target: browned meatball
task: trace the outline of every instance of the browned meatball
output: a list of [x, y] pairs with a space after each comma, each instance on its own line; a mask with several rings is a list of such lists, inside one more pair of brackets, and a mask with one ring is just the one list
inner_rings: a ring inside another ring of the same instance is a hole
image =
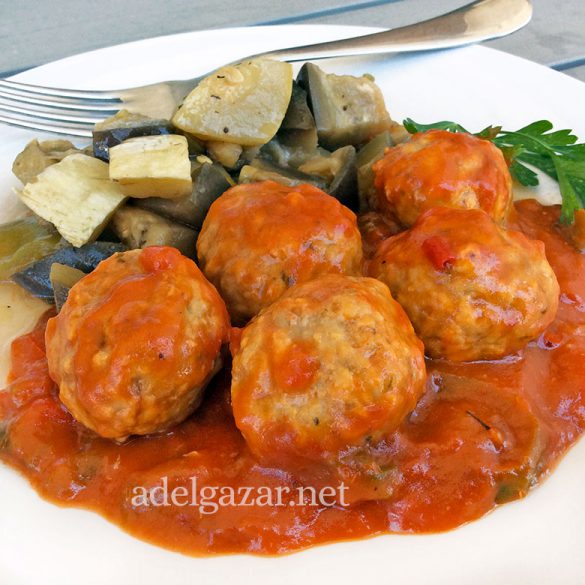
[[384, 497], [384, 493], [370, 476], [375, 475], [376, 463], [367, 455], [367, 450], [396, 429], [403, 419], [414, 407], [424, 388], [425, 369], [422, 345], [401, 307], [393, 300], [387, 287], [374, 279], [329, 275], [292, 288], [248, 325], [243, 331], [239, 348], [234, 354], [231, 389], [234, 417], [250, 448], [263, 462], [288, 466], [292, 469], [312, 462], [327, 465], [344, 474], [354, 477], [357, 483], [370, 477], [362, 497]]
[[205, 279], [193, 261], [183, 256], [174, 248], [153, 247], [117, 254], [106, 260], [74, 286], [60, 313], [48, 322], [46, 333], [47, 357], [51, 376], [59, 386], [61, 399], [78, 421], [104, 437], [121, 440], [132, 434], [147, 434], [165, 429], [183, 420], [199, 404], [205, 384], [221, 365], [220, 350], [228, 335], [229, 320], [225, 306], [214, 287]]
[[411, 229], [382, 243], [369, 268], [369, 274], [387, 283], [395, 298], [405, 309], [431, 357], [462, 361], [497, 359], [517, 351], [541, 334], [554, 318], [558, 307], [559, 288], [556, 277], [546, 258], [543, 243], [529, 239], [519, 232], [500, 228], [484, 211], [435, 208], [423, 214]]
[[384, 157], [373, 166], [377, 196], [373, 204], [375, 208], [388, 213], [406, 227], [410, 227], [423, 212], [433, 207], [441, 206], [466, 209], [482, 209], [499, 223], [505, 222], [512, 200], [512, 185], [510, 173], [501, 151], [490, 142], [468, 134], [435, 130], [416, 134], [409, 141], [388, 149]]
[[361, 275], [362, 247], [355, 215], [332, 197], [310, 185], [289, 187], [273, 182], [265, 182], [239, 185], [229, 190], [213, 203], [205, 220], [197, 244], [199, 262], [205, 274], [217, 286], [235, 323], [243, 323], [280, 297], [290, 286], [307, 281], [327, 273]]

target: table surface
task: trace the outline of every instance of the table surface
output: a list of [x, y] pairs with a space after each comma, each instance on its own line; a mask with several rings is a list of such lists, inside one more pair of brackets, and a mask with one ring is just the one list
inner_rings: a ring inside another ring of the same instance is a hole
[[[471, 0], [356, 0], [350, 3], [339, 0], [298, 0], [290, 1], [259, 0], [249, 3], [236, 0], [216, 0], [212, 3], [193, 0], [106, 0], [97, 3], [86, 0], [0, 0], [0, 76], [4, 76], [57, 59], [93, 49], [150, 37], [211, 28], [250, 25], [290, 23], [316, 23], [395, 27], [432, 17], [466, 4]], [[530, 24], [522, 30], [508, 37], [484, 44], [549, 66], [585, 81], [585, 0], [533, 0], [534, 16]]]

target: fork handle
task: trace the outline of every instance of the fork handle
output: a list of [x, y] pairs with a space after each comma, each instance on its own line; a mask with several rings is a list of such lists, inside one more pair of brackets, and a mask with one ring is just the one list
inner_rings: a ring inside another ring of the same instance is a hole
[[263, 53], [254, 57], [266, 57], [292, 62], [328, 58], [408, 51], [418, 51], [449, 48], [478, 42], [507, 35], [525, 26], [532, 18], [532, 6], [530, 0], [480, 0], [435, 18], [410, 25], [363, 36], [309, 45], [287, 48]]

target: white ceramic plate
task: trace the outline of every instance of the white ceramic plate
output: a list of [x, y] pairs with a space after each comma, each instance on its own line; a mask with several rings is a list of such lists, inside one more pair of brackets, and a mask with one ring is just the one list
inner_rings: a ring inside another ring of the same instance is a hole
[[[504, 506], [481, 520], [445, 534], [418, 536], [389, 535], [366, 540], [323, 546], [279, 558], [263, 558], [241, 555], [192, 559], [135, 540], [94, 513], [56, 507], [41, 500], [17, 473], [0, 465], [0, 583], [8, 585], [68, 584], [101, 585], [172, 585], [176, 583], [252, 584], [371, 583], [454, 585], [491, 585], [510, 583], [517, 585], [579, 585], [585, 582], [585, 442], [581, 442], [564, 458], [553, 476], [524, 500]], [[453, 118], [473, 130], [499, 122], [512, 130], [543, 117], [585, 139], [585, 84], [527, 61], [478, 46], [435, 54], [326, 62], [329, 71], [353, 73], [372, 72], [383, 89], [390, 112], [397, 121], [408, 115], [421, 123]], [[301, 44], [369, 32], [353, 27], [286, 26], [255, 29], [218, 30], [153, 39], [101, 50], [56, 62], [22, 74], [18, 79], [40, 84], [86, 88], [126, 87], [170, 78], [188, 78], [241, 56], [285, 45]], [[11, 188], [17, 184], [10, 172], [12, 159], [33, 134], [0, 127], [0, 222], [16, 214]]]

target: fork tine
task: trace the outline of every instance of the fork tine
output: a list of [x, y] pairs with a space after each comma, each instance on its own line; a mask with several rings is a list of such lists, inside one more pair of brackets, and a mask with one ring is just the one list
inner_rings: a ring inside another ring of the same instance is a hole
[[68, 123], [84, 123], [93, 125], [105, 118], [91, 111], [83, 114], [86, 115], [76, 115], [73, 110], [62, 110], [58, 108], [53, 108], [49, 110], [45, 110], [38, 108], [28, 108], [18, 105], [18, 103], [11, 103], [0, 98], [0, 112], [11, 114], [17, 114], [29, 117], [56, 121]]
[[92, 131], [90, 126], [81, 124], [75, 125], [52, 124], [48, 122], [42, 122], [34, 119], [28, 120], [21, 118], [17, 118], [0, 113], [0, 122], [13, 126], [28, 129], [52, 133], [88, 138], [92, 137]]
[[46, 108], [51, 108], [56, 107], [70, 110], [103, 112], [106, 117], [109, 113], [118, 111], [121, 107], [121, 101], [98, 102], [94, 102], [82, 100], [74, 101], [67, 98], [53, 97], [44, 97], [40, 95], [38, 97], [28, 96], [23, 94], [15, 93], [10, 90], [0, 89], [0, 97], [5, 100], [40, 106]]
[[0, 87], [17, 91], [27, 94], [32, 94], [54, 96], [65, 98], [99, 100], [119, 99], [119, 94], [115, 90], [111, 91], [93, 90], [81, 90], [57, 88], [33, 85], [0, 78]]

